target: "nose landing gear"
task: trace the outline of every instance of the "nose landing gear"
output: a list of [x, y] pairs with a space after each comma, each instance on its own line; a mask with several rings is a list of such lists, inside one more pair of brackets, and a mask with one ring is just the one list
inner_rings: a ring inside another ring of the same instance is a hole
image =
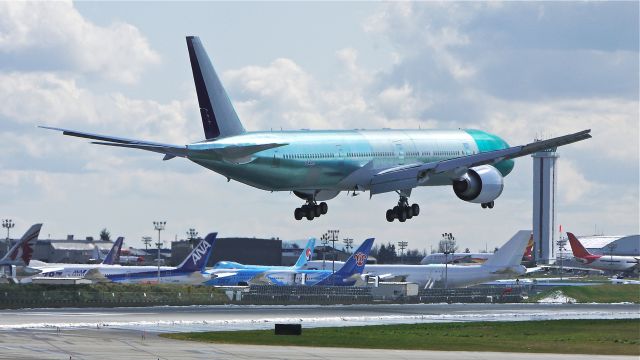
[[409, 205], [408, 201], [408, 197], [401, 195], [399, 200], [398, 205], [386, 211], [386, 218], [388, 222], [392, 222], [396, 219], [401, 222], [405, 222], [406, 220], [419, 215], [420, 211], [420, 208], [418, 204]]
[[307, 200], [307, 203], [299, 208], [294, 209], [294, 218], [297, 220], [301, 220], [304, 216], [308, 220], [313, 220], [314, 218], [322, 216], [328, 212], [328, 206], [325, 201], [318, 204], [312, 200]]

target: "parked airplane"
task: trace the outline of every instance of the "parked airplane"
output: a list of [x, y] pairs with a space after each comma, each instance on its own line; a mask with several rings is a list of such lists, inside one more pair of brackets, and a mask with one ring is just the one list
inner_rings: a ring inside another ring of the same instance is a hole
[[123, 245], [124, 237], [118, 237], [114, 243], [112, 247], [109, 252], [102, 261], [101, 264], [108, 265], [119, 264], [120, 253], [122, 245]]
[[293, 266], [278, 266], [256, 265], [251, 265], [241, 264], [237, 262], [229, 261], [221, 261], [217, 262], [211, 270], [223, 269], [246, 269], [267, 270], [290, 269], [298, 269], [305, 265], [308, 261], [312, 259], [313, 253], [315, 246], [315, 238], [310, 238], [307, 243], [296, 262]]
[[203, 274], [218, 233], [211, 233], [207, 235], [177, 267], [158, 266], [104, 266], [97, 268], [99, 274], [91, 274], [97, 278], [103, 277], [112, 282], [129, 283], [163, 283], [200, 284], [207, 279]]
[[14, 244], [0, 261], [0, 265], [7, 265], [24, 266], [28, 265], [33, 253], [34, 247], [37, 241], [42, 225], [40, 222], [30, 227], [16, 244]]
[[[493, 256], [493, 253], [454, 253], [450, 254], [438, 253], [434, 253], [426, 256], [421, 260], [421, 265], [436, 264], [442, 264], [446, 263], [451, 264], [481, 264]], [[532, 261], [532, 251], [534, 243], [532, 235], [529, 240], [523, 256], [523, 261]]]
[[261, 270], [257, 269], [215, 270], [209, 272], [212, 279], [204, 283], [207, 285], [212, 285], [216, 286], [231, 285], [266, 284], [277, 285], [318, 285], [349, 286], [353, 285], [360, 279], [363, 270], [374, 239], [367, 239], [363, 243], [344, 264], [343, 266], [334, 273], [327, 270], [281, 269]]
[[[28, 261], [26, 263], [27, 271], [31, 273], [36, 277], [84, 277], [88, 271], [98, 268], [101, 266], [118, 266], [115, 261], [123, 243], [124, 237], [118, 237], [112, 246], [109, 252], [100, 264], [78, 264], [56, 263], [49, 263], [37, 260], [31, 260], [30, 256]], [[31, 279], [26, 279], [21, 282], [29, 282]]]
[[457, 197], [464, 201], [481, 204], [482, 208], [493, 208], [494, 202], [502, 193], [504, 178], [513, 170], [515, 158], [591, 138], [589, 130], [518, 146], [510, 147], [501, 137], [479, 130], [387, 130], [287, 131], [247, 132], [238, 117], [198, 36], [188, 36], [186, 40], [206, 139], [187, 145], [176, 145], [118, 137], [44, 126], [42, 128], [61, 131], [66, 135], [92, 139], [94, 144], [145, 150], [164, 154], [163, 160], [182, 157], [233, 180], [267, 191], [291, 191], [306, 203], [294, 211], [294, 218], [300, 221], [304, 217], [311, 220], [327, 213], [328, 207], [325, 201], [333, 198], [343, 191], [369, 191], [371, 195], [396, 191], [400, 197], [397, 205], [386, 211], [386, 219], [390, 222], [397, 218], [401, 223], [421, 213], [418, 204], [409, 204], [409, 197], [413, 188], [420, 186], [452, 186]]
[[575, 259], [588, 267], [600, 270], [623, 271], [629, 271], [638, 266], [640, 259], [640, 257], [607, 255], [597, 255], [589, 253], [575, 236], [573, 233], [567, 232], [572, 251]]
[[[525, 267], [520, 264], [527, 243], [531, 234], [531, 230], [523, 230], [518, 232], [484, 263], [479, 265], [456, 265], [438, 264], [422, 265], [368, 264], [365, 273], [366, 277], [387, 281], [404, 281], [416, 283], [425, 288], [442, 287], [464, 287], [499, 279], [509, 278], [525, 274]], [[323, 261], [312, 261], [307, 264], [307, 268], [321, 268]]]

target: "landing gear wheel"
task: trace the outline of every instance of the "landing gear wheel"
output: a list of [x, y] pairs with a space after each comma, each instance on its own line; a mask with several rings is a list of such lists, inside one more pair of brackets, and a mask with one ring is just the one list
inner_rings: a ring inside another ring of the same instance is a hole
[[388, 222], [393, 222], [395, 218], [395, 214], [393, 210], [392, 209], [388, 209], [386, 212], [386, 218]]
[[490, 210], [491, 209], [494, 207], [494, 201], [492, 201], [488, 203], [487, 206]]
[[310, 209], [306, 209], [309, 210], [307, 211], [306, 216], [307, 220], [313, 220], [315, 216], [314, 212], [313, 211], [309, 211]]
[[295, 219], [299, 221], [300, 220], [304, 217], [304, 213], [301, 208], [296, 208], [294, 211], [294, 215]]
[[414, 203], [411, 207], [411, 209], [413, 216], [418, 216], [420, 213], [420, 208], [418, 204]]
[[486, 203], [482, 203], [481, 206], [483, 209], [487, 208], [487, 204]]
[[312, 208], [312, 209], [314, 213], [315, 217], [319, 217], [323, 214], [322, 213], [320, 206], [316, 205], [315, 204]]
[[406, 209], [402, 208], [400, 208], [398, 214], [397, 212], [397, 217], [400, 222], [405, 222], [407, 219], [407, 214]]
[[319, 205], [320, 210], [321, 208], [321, 214], [323, 215], [327, 213], [328, 211], [328, 206], [326, 202], [322, 202]]
[[411, 207], [407, 207], [405, 210], [406, 215], [407, 219], [407, 220], [412, 218], [414, 216], [412, 211]]

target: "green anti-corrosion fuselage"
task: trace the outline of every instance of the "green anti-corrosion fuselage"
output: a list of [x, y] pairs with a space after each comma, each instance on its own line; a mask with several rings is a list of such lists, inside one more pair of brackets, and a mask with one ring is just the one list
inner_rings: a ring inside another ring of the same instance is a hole
[[[292, 190], [331, 190], [335, 191], [368, 190], [366, 178], [382, 170], [401, 165], [432, 162], [507, 148], [508, 144], [498, 136], [478, 130], [383, 130], [306, 131], [252, 132], [211, 141], [188, 145], [188, 158], [198, 164], [232, 179], [260, 189], [275, 191]], [[232, 158], [228, 160], [205, 150], [237, 145], [260, 145], [270, 143], [287, 144], [280, 147], [259, 152], [242, 159]], [[422, 185], [451, 185], [453, 179], [443, 174], [431, 178]], [[514, 168], [514, 160], [504, 160], [494, 165], [504, 177]], [[353, 174], [364, 167], [368, 176], [349, 178]]]

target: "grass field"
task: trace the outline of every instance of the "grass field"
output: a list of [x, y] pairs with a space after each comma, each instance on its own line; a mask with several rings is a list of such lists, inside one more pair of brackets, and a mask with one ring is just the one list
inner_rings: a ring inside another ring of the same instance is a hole
[[627, 302], [640, 303], [640, 285], [604, 284], [605, 285], [585, 286], [569, 286], [555, 287], [533, 297], [529, 298], [529, 302], [535, 302], [557, 291], [561, 291], [566, 296], [576, 299], [577, 302], [586, 303], [604, 303]]
[[561, 353], [603, 354], [616, 355], [640, 355], [640, 320], [556, 320], [552, 321], [448, 323], [388, 325], [303, 329], [303, 336], [275, 336], [272, 330], [182, 333], [160, 335], [167, 338], [207, 342], [263, 345], [400, 349], [423, 350], [490, 351], [507, 352]]

